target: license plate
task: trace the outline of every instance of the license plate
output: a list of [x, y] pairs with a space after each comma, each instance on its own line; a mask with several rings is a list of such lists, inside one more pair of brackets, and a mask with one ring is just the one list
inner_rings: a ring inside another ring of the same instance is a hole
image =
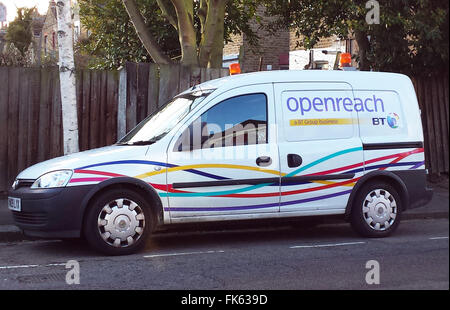
[[21, 200], [20, 198], [8, 197], [8, 208], [11, 210], [19, 212], [21, 211]]

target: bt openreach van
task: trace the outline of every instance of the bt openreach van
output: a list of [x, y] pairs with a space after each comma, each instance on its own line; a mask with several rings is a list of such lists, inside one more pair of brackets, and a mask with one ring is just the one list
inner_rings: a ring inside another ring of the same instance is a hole
[[83, 236], [96, 249], [108, 254], [127, 254], [140, 250], [157, 225], [180, 223], [327, 215], [342, 215], [360, 235], [371, 237], [386, 237], [398, 227], [402, 212], [407, 209], [422, 206], [431, 199], [431, 192], [426, 189], [426, 174], [420, 113], [414, 89], [410, 79], [404, 75], [387, 73], [327, 71], [271, 71], [229, 76], [195, 86], [176, 96], [160, 111], [146, 119], [114, 145], [57, 158], [34, 165], [19, 174], [9, 194], [9, 205], [17, 225], [29, 236], [49, 238], [74, 238]]

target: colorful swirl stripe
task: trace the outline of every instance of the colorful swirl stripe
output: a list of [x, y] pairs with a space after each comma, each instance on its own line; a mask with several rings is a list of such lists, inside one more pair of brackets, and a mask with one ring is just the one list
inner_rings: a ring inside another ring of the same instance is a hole
[[[205, 164], [180, 166], [151, 161], [133, 160], [109, 162], [81, 167], [75, 170], [75, 173], [106, 176], [106, 177], [73, 178], [70, 183], [85, 182], [100, 182], [108, 179], [108, 177], [117, 177], [125, 175], [101, 171], [91, 170], [86, 169], [100, 166], [122, 164], [143, 164], [163, 166], [169, 168], [162, 171], [152, 172], [147, 173], [136, 176], [138, 178], [145, 178], [149, 176], [166, 172], [181, 171], [185, 171], [219, 180], [227, 178], [197, 170], [194, 168], [217, 168], [240, 169], [251, 170], [288, 177], [293, 176], [318, 164], [335, 157], [348, 153], [363, 149], [359, 147], [345, 150], [328, 155], [288, 174], [273, 170], [238, 165], [218, 164]], [[367, 161], [338, 168], [304, 175], [307, 176], [328, 174], [345, 171], [348, 173], [355, 173], [370, 170], [379, 169], [383, 170], [389, 167], [400, 166], [413, 166], [411, 169], [420, 167], [425, 162], [405, 162], [399, 163], [399, 161], [412, 154], [423, 152], [423, 148], [419, 148], [411, 151], [375, 158]], [[160, 197], [207, 197], [211, 196], [222, 197], [245, 198], [270, 197], [281, 195], [278, 191], [272, 193], [242, 194], [245, 192], [253, 190], [273, 184], [267, 183], [250, 186], [244, 188], [225, 191], [211, 192], [192, 192], [177, 190], [173, 189], [171, 185], [149, 183], [156, 188], [167, 193], [160, 193]], [[341, 186], [352, 186], [359, 178], [340, 182], [318, 181], [314, 183], [321, 183], [325, 185], [312, 188], [281, 192], [282, 196], [298, 194], [312, 191], [316, 191]], [[393, 161], [387, 164], [368, 166], [347, 171], [350, 169], [391, 158], [395, 158]], [[301, 182], [294, 185], [297, 185], [311, 182]]]

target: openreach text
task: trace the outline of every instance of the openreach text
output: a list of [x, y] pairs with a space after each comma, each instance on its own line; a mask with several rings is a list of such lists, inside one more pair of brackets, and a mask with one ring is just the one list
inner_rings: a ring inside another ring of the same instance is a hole
[[300, 111], [302, 116], [307, 112], [313, 111], [320, 112], [326, 112], [331, 111], [335, 112], [344, 111], [350, 112], [354, 111], [359, 112], [384, 112], [384, 103], [382, 99], [374, 96], [361, 99], [362, 98], [338, 97], [316, 97], [312, 98], [306, 97], [289, 97], [287, 100], [287, 107], [290, 111], [295, 112]]

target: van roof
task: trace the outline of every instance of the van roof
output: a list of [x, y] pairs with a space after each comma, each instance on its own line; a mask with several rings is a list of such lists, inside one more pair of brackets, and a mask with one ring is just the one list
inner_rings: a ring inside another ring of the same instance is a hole
[[335, 70], [331, 71], [319, 70], [275, 70], [273, 71], [266, 71], [247, 73], [228, 76], [213, 80], [208, 81], [190, 88], [185, 92], [192, 92], [193, 90], [220, 89], [224, 90], [247, 85], [269, 83], [316, 82], [345, 82], [351, 84], [354, 89], [388, 90], [397, 89], [403, 86], [411, 86], [411, 81], [406, 75], [395, 73], [378, 72], [356, 71], [341, 71]]

